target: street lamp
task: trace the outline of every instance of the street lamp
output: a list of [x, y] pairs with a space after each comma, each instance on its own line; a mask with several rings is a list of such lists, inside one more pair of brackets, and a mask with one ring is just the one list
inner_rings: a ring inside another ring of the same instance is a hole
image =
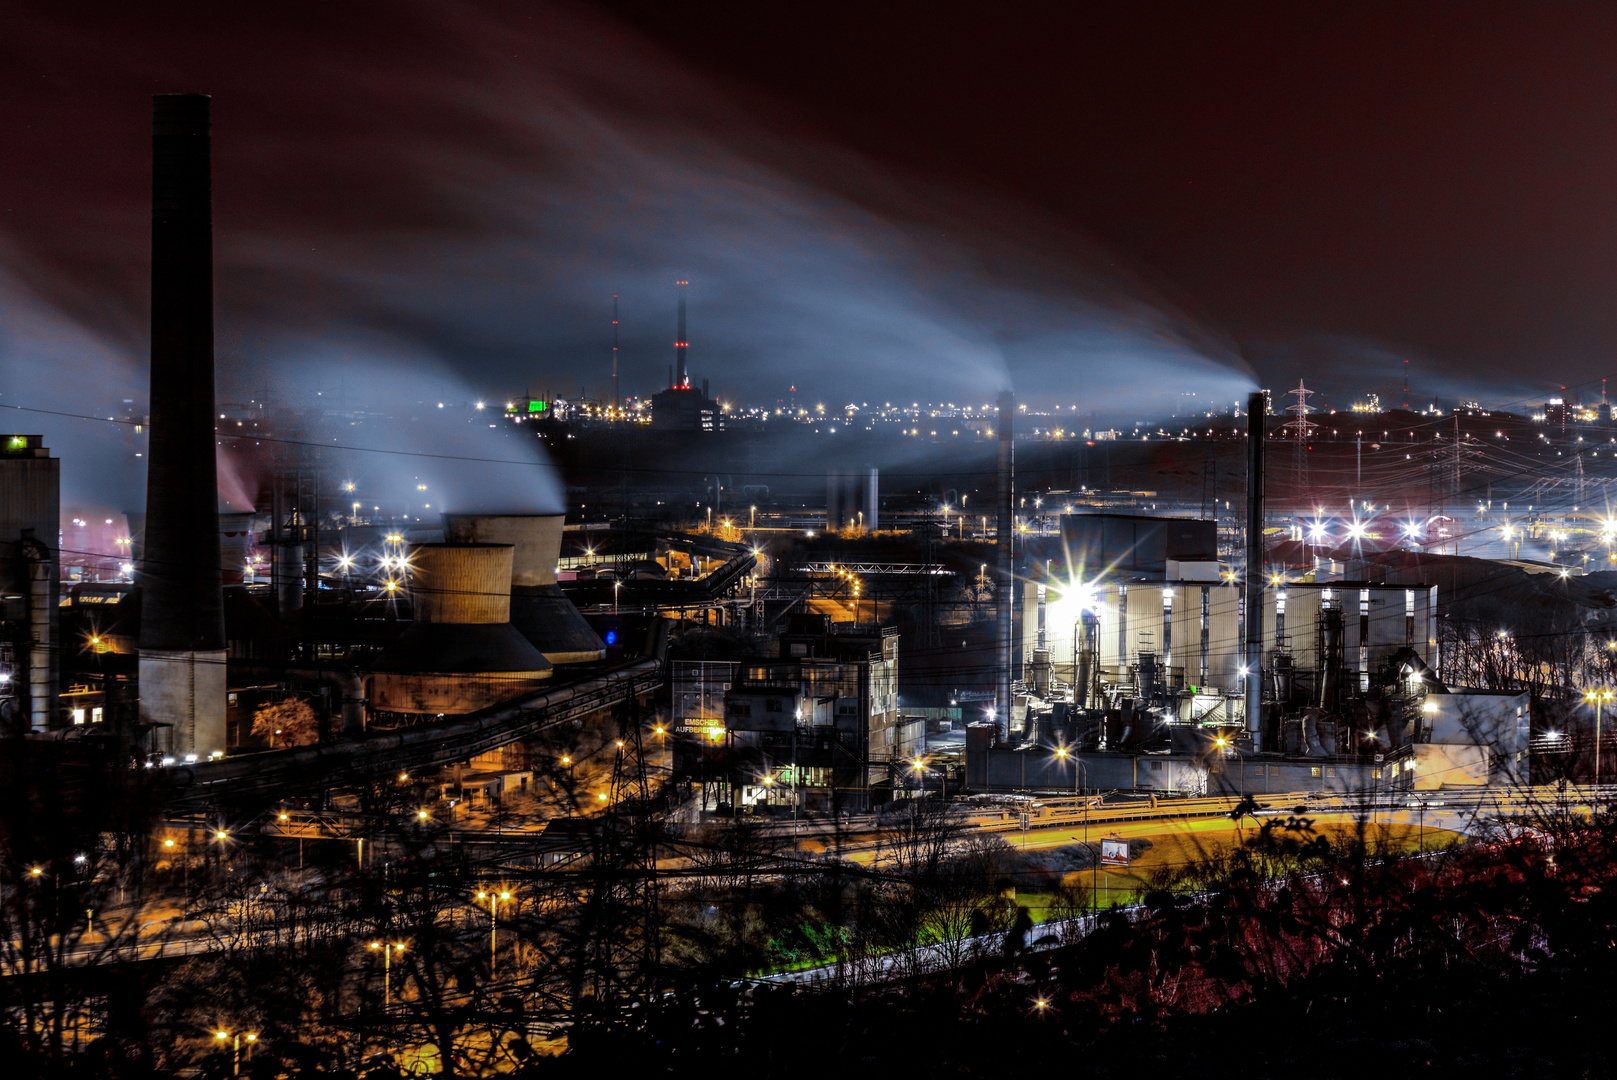
[[489, 906], [491, 925], [491, 960], [490, 975], [494, 975], [497, 943], [497, 902], [509, 902], [513, 896], [507, 889], [496, 893], [492, 891], [480, 891], [475, 895], [479, 901], [487, 899]]
[[1244, 768], [1245, 760], [1244, 756], [1228, 735], [1220, 733], [1214, 738], [1215, 745], [1221, 753], [1227, 752], [1234, 753], [1240, 764], [1240, 778], [1239, 783], [1242, 794], [1245, 794], [1244, 781]]
[[215, 1031], [216, 1042], [223, 1043], [231, 1040], [233, 1047], [233, 1075], [240, 1075], [240, 1054], [241, 1044], [244, 1038], [248, 1045], [248, 1060], [251, 1061], [252, 1046], [256, 1043], [258, 1036], [256, 1032], [238, 1033], [233, 1034], [221, 1029]]
[[1596, 711], [1595, 753], [1594, 785], [1598, 788], [1600, 784], [1601, 774], [1601, 721], [1603, 705], [1612, 701], [1614, 697], [1614, 691], [1609, 688], [1587, 690], [1584, 696], [1586, 702], [1594, 704]]
[[386, 943], [379, 941], [372, 941], [368, 947], [373, 951], [382, 951], [384, 958], [384, 1011], [390, 1010], [390, 966], [391, 956], [395, 952], [402, 953], [405, 949], [405, 943]]
[[[921, 787], [921, 796], [925, 797], [925, 775], [928, 770], [924, 760], [918, 756], [910, 764], [910, 768], [918, 777]], [[945, 800], [947, 799], [945, 774], [940, 769], [940, 797]]]
[[1066, 746], [1058, 746], [1055, 751], [1055, 758], [1064, 763], [1070, 757], [1073, 761], [1075, 766], [1074, 775], [1074, 790], [1075, 798], [1079, 797], [1084, 768], [1084, 764], [1077, 753], [1070, 751]]

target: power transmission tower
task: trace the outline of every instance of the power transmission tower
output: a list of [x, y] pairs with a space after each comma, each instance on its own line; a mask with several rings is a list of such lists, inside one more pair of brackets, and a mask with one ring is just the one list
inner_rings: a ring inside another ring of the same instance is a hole
[[1308, 488], [1308, 476], [1305, 453], [1309, 439], [1320, 427], [1308, 420], [1308, 415], [1314, 411], [1307, 403], [1307, 399], [1316, 392], [1307, 389], [1301, 379], [1297, 388], [1286, 393], [1297, 399], [1294, 405], [1287, 407], [1286, 411], [1295, 415], [1294, 419], [1281, 426], [1281, 430], [1294, 439], [1295, 451], [1294, 481], [1296, 486], [1296, 498], [1302, 498]]
[[590, 865], [584, 874], [578, 929], [579, 962], [572, 981], [578, 1021], [610, 1028], [623, 1020], [622, 1011], [637, 1002], [643, 1007], [659, 989], [661, 936], [657, 852], [660, 825], [653, 803], [642, 741], [639, 703], [632, 700], [615, 709], [619, 729], [610, 784], [603, 801], [607, 809], [595, 820]]

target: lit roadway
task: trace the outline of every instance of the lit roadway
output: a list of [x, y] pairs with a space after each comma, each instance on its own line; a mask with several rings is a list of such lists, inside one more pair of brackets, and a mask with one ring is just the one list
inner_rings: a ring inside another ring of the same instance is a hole
[[[1377, 829], [1388, 830], [1384, 838], [1402, 846], [1437, 848], [1469, 835], [1482, 820], [1526, 813], [1562, 811], [1586, 817], [1591, 810], [1587, 792], [1574, 792], [1563, 805], [1554, 789], [1540, 788], [1513, 792], [1486, 789], [1419, 793], [1426, 806], [1423, 815], [1410, 795], [1382, 801], [1374, 808], [1360, 808], [1346, 799], [1299, 814], [1311, 820], [1316, 831], [1350, 834], [1363, 816], [1375, 843]], [[1148, 809], [1141, 805], [1108, 804], [1093, 807], [1087, 840], [1094, 845], [1104, 838], [1149, 839], [1152, 845], [1137, 856], [1127, 870], [1088, 867], [1068, 872], [1077, 881], [1098, 876], [1102, 901], [1113, 886], [1137, 890], [1153, 871], [1190, 861], [1202, 852], [1235, 843], [1266, 820], [1289, 817], [1297, 800], [1291, 795], [1263, 803], [1266, 808], [1237, 824], [1225, 814], [1211, 815], [1207, 809], [1216, 800], [1193, 800], [1184, 804], [1202, 816], [1186, 817], [1172, 801]], [[179, 909], [160, 899], [140, 912], [136, 942], [121, 942], [106, 959], [149, 959], [232, 948], [228, 918], [221, 929], [212, 931], [198, 920], [181, 919]], [[1025, 833], [1000, 821], [978, 826], [1002, 833], [1014, 851], [1049, 851], [1082, 843], [1086, 834], [1084, 817], [1069, 807], [1061, 820], [1031, 825]], [[858, 865], [872, 864], [879, 846], [873, 819], [858, 822], [844, 833], [843, 856]], [[71, 961], [100, 957], [107, 946], [99, 928], [66, 953]], [[828, 846], [822, 824], [803, 822], [800, 851], [825, 851]], [[127, 927], [135, 912], [120, 910], [96, 914], [97, 924]], [[662, 870], [684, 869], [689, 860], [676, 856], [658, 861]], [[1150, 820], [1116, 820], [1117, 814], [1151, 813]], [[540, 835], [513, 836], [509, 831], [500, 839], [508, 844]], [[782, 835], [791, 836], [791, 822], [777, 825]], [[1617, 796], [1617, 788], [1603, 789], [1603, 797]], [[1424, 842], [1417, 839], [1424, 825]]]

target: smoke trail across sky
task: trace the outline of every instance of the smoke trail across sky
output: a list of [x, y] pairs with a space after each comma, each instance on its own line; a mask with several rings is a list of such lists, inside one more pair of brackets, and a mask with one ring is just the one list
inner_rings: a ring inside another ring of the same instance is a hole
[[[349, 382], [387, 388], [386, 371], [408, 372], [421, 397], [494, 398], [525, 390], [608, 394], [610, 295], [621, 296], [623, 389], [644, 395], [662, 387], [671, 355], [675, 278], [690, 279], [692, 375], [741, 400], [772, 402], [797, 385], [801, 400], [982, 400], [1009, 383], [1025, 396], [1119, 412], [1163, 411], [1173, 390], [1233, 401], [1251, 382], [1229, 345], [1202, 331], [1091, 246], [1028, 210], [886, 173], [761, 102], [742, 107], [621, 27], [570, 7], [404, 5], [283, 5], [247, 16], [210, 7], [73, 16], [42, 5], [16, 18], [6, 45], [0, 115], [19, 137], [0, 224], [18, 300], [42, 306], [35, 323], [99, 342], [77, 362], [117, 374], [110, 384], [92, 376], [55, 389], [95, 414], [106, 410], [97, 396], [144, 370], [149, 93], [195, 88], [214, 94], [218, 356], [221, 399], [243, 399], [268, 381], [320, 392]], [[39, 398], [43, 388], [17, 379], [31, 357], [7, 350], [0, 392]]]

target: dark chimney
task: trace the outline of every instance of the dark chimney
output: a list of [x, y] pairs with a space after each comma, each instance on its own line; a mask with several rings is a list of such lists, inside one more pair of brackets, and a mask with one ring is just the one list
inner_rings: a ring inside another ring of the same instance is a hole
[[1265, 521], [1264, 454], [1266, 399], [1262, 391], [1250, 394], [1248, 401], [1248, 492], [1244, 594], [1245, 644], [1245, 683], [1246, 719], [1254, 753], [1260, 751], [1263, 719], [1262, 692], [1263, 595], [1265, 587], [1263, 530]]
[[159, 95], [154, 98], [150, 420], [148, 480], [142, 565], [142, 620], [139, 647], [140, 720], [169, 735], [171, 751], [194, 761], [226, 753], [226, 663], [215, 442], [211, 245], [210, 98], [199, 95]]
[[215, 450], [212, 264], [211, 257], [210, 97], [190, 94], [154, 96], [151, 316], [150, 436], [144, 545], [141, 648], [157, 650], [216, 650], [225, 648]]

